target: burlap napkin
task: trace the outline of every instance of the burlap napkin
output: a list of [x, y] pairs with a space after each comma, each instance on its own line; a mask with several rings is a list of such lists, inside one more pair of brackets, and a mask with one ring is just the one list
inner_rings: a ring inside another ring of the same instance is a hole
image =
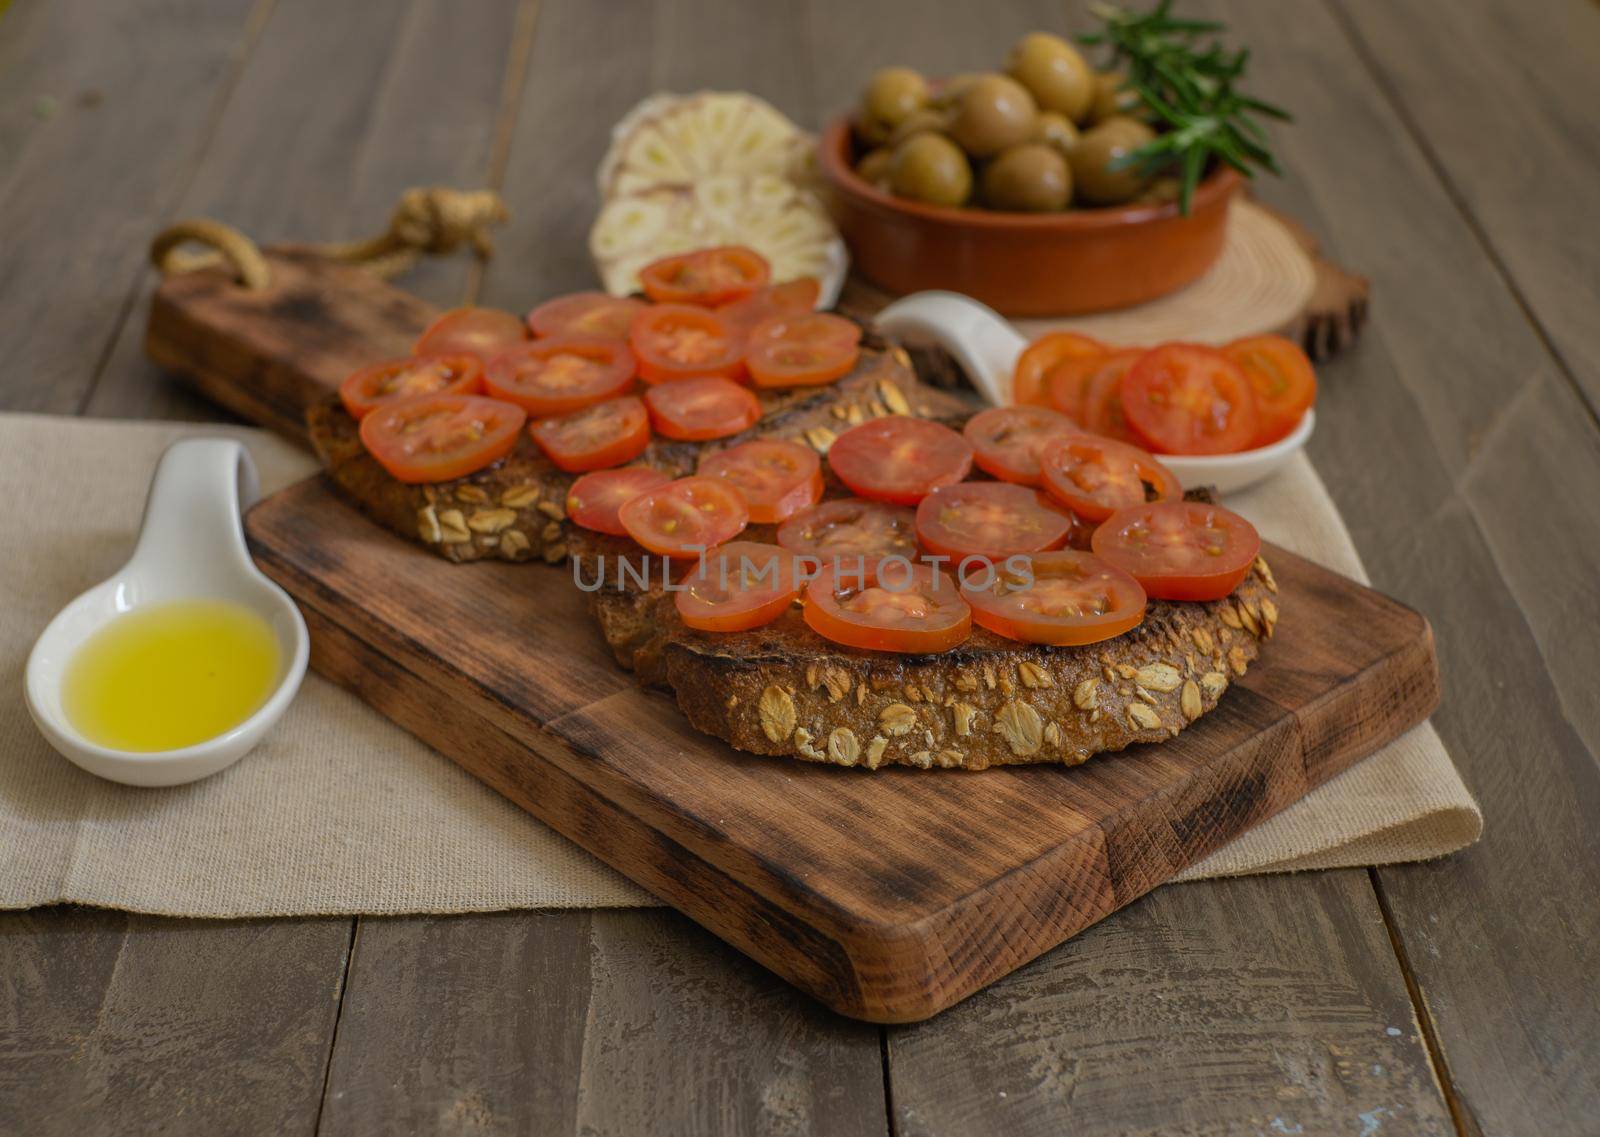
[[[22, 701], [23, 667], [33, 639], [63, 603], [114, 571], [130, 553], [148, 479], [164, 446], [185, 434], [228, 434], [251, 447], [268, 493], [313, 471], [311, 458], [263, 431], [0, 415], [0, 531], [8, 535], [0, 566], [0, 907], [22, 907], [68, 901], [154, 913], [203, 917], [351, 913], [455, 912], [520, 908], [648, 905], [653, 898], [331, 684], [311, 674], [290, 711], [259, 749], [231, 769], [197, 784], [167, 789], [133, 789], [95, 779], [54, 754], [34, 729]], [[1431, 727], [1425, 724], [1185, 873], [1183, 878], [1419, 859], [1443, 855], [1473, 841], [1481, 829], [1481, 816]], [[1272, 540], [1358, 578], [1362, 570], [1346, 532], [1310, 463], [1301, 462], [1270, 484], [1233, 502]]]

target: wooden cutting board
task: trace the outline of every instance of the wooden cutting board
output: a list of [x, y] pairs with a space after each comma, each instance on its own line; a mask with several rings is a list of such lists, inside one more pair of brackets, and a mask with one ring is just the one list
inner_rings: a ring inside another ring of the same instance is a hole
[[[1440, 697], [1430, 629], [1419, 613], [1279, 549], [1265, 550], [1280, 585], [1278, 634], [1212, 713], [1168, 743], [1097, 757], [1081, 767], [1002, 768], [983, 772], [839, 769], [744, 755], [690, 728], [667, 695], [642, 689], [614, 663], [564, 566], [446, 563], [376, 527], [318, 476], [258, 504], [245, 523], [257, 561], [299, 601], [312, 632], [312, 664], [494, 788], [780, 975], [844, 1014], [876, 1021], [915, 1021], [936, 1013], [1116, 910], [1300, 797], [1427, 716]], [[433, 309], [360, 271], [281, 251], [271, 255], [272, 287], [248, 293], [214, 270], [167, 279], [151, 307], [149, 354], [246, 418], [303, 438], [302, 410], [358, 364], [404, 351]]]
[[980, 773], [842, 769], [746, 755], [690, 728], [668, 695], [641, 689], [611, 658], [566, 567], [486, 563], [458, 566], [427, 555], [370, 523], [319, 477], [276, 494], [249, 513], [246, 530], [260, 567], [296, 597], [312, 630], [312, 665], [530, 812], [797, 986], [844, 1014], [876, 1021], [914, 1021], [946, 1008], [1124, 905], [1284, 807], [1429, 714], [1439, 700], [1430, 629], [1419, 613], [1280, 549], [1265, 550], [1279, 583], [1280, 624], [1260, 659], [1208, 715], [1168, 743], [1097, 757], [1079, 767], [1000, 768]]

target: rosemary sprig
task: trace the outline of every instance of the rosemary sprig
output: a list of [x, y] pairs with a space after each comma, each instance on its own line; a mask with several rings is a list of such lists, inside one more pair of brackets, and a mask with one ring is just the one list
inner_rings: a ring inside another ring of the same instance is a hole
[[1170, 14], [1172, 0], [1160, 0], [1153, 10], [1136, 14], [1102, 2], [1090, 8], [1103, 25], [1100, 31], [1078, 37], [1082, 44], [1109, 48], [1109, 67], [1124, 70], [1128, 84], [1164, 131], [1153, 141], [1120, 160], [1120, 166], [1138, 165], [1146, 174], [1175, 173], [1180, 182], [1180, 209], [1187, 215], [1194, 190], [1213, 159], [1227, 163], [1248, 177], [1258, 168], [1281, 174], [1258, 116], [1288, 121], [1292, 117], [1282, 108], [1247, 95], [1237, 89], [1249, 62], [1249, 49], [1228, 50], [1217, 38], [1226, 28], [1216, 21], [1178, 18]]

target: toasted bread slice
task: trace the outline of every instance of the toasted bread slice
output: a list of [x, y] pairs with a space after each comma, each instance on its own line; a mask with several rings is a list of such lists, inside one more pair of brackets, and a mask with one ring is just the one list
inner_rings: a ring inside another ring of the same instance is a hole
[[[475, 474], [448, 482], [412, 485], [396, 481], [366, 451], [359, 440], [357, 424], [333, 396], [309, 410], [307, 420], [313, 444], [335, 484], [358, 506], [388, 529], [456, 563], [491, 558], [518, 561], [539, 558], [554, 564], [567, 555], [571, 527], [565, 521], [565, 500], [575, 476], [559, 470], [525, 434], [508, 457]], [[707, 443], [687, 443], [655, 438], [639, 460], [675, 478], [692, 473], [703, 454], [754, 438], [792, 439], [824, 453], [838, 433], [869, 418], [905, 413], [958, 425], [977, 408], [962, 397], [920, 384], [905, 352], [869, 332], [864, 339], [860, 360], [850, 375], [826, 387], [757, 392], [763, 407], [763, 419], [743, 434]]]

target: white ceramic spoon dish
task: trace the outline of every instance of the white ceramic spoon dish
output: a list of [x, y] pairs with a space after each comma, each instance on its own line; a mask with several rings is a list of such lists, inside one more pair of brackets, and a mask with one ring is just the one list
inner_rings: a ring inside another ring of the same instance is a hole
[[[248, 554], [241, 523], [242, 511], [258, 497], [256, 472], [250, 456], [238, 442], [224, 439], [188, 439], [177, 442], [164, 453], [152, 481], [134, 554], [122, 570], [69, 603], [42, 632], [28, 659], [25, 678], [27, 704], [34, 721], [51, 745], [73, 763], [98, 776], [130, 785], [167, 786], [194, 781], [224, 769], [247, 753], [286, 710], [303, 678], [309, 656], [309, 636], [302, 616], [288, 596], [257, 569]], [[62, 686], [68, 664], [88, 639], [115, 618], [143, 606], [176, 600], [222, 600], [246, 607], [264, 618], [279, 641], [281, 664], [277, 684], [265, 703], [241, 724], [211, 739], [175, 750], [147, 752], [114, 750], [87, 740], [72, 725], [63, 709]]]
[[[882, 309], [874, 323], [887, 334], [913, 345], [936, 343], [952, 354], [977, 389], [991, 403], [1000, 407], [1012, 403], [1012, 376], [1018, 356], [1029, 342], [1006, 320], [985, 304], [955, 292], [929, 291], [910, 294]], [[1306, 444], [1315, 426], [1315, 411], [1309, 409], [1290, 434], [1269, 446], [1231, 454], [1194, 456], [1159, 455], [1186, 489], [1209, 485], [1222, 493], [1234, 492], [1255, 484], [1272, 475]]]

